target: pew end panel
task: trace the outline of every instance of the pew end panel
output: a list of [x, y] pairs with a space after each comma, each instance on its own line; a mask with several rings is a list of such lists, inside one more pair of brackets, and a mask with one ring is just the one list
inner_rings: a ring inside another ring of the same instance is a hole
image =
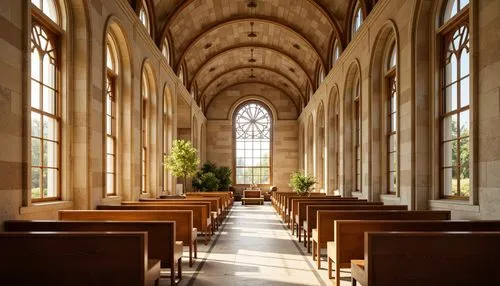
[[0, 274], [3, 285], [143, 285], [154, 285], [160, 280], [160, 261], [148, 259], [147, 232], [142, 232], [8, 232], [0, 234]]
[[[425, 285], [441, 285], [445, 286], [458, 285], [500, 285], [500, 271], [498, 271], [498, 257], [500, 257], [500, 248], [498, 242], [500, 238], [500, 232], [366, 232], [365, 237], [365, 246], [364, 273], [366, 281], [364, 285], [379, 286], [406, 285], [410, 286]], [[355, 280], [361, 281], [360, 277], [356, 275]]]

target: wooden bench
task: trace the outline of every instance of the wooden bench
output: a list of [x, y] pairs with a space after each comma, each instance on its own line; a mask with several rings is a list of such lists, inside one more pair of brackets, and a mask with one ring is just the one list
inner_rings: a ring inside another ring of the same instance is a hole
[[98, 210], [167, 210], [189, 210], [193, 211], [193, 227], [195, 228], [204, 234], [204, 242], [206, 246], [211, 238], [211, 221], [208, 210], [207, 205], [181, 204], [146, 204], [136, 203], [138, 204], [118, 205], [99, 205], [95, 208]]
[[500, 272], [498, 268], [498, 259], [500, 255], [500, 232], [366, 232], [364, 241], [365, 249], [364, 260], [351, 261], [352, 285], [356, 285], [357, 280], [364, 286], [388, 286], [405, 285], [409, 286], [426, 285], [454, 286], [467, 285], [500, 285]]
[[263, 205], [264, 203], [264, 199], [262, 198], [261, 191], [259, 190], [244, 190], [243, 192], [242, 205], [246, 205], [248, 203], [256, 203], [260, 205]]
[[176, 221], [176, 239], [182, 241], [184, 246], [188, 246], [189, 250], [189, 266], [192, 267], [194, 262], [193, 257], [197, 259], [197, 229], [193, 227], [193, 212], [188, 210], [181, 210], [179, 211], [173, 210], [166, 211], [160, 210], [79, 210], [63, 210], [59, 212], [59, 220], [82, 220], [87, 221], [91, 220], [102, 221]]
[[293, 200], [302, 199], [328, 200], [352, 201], [358, 201], [358, 198], [345, 198], [338, 196], [318, 196], [314, 197], [294, 196], [287, 196], [285, 200], [285, 203], [283, 211], [284, 212], [283, 219], [287, 224], [288, 222], [290, 229], [292, 226], [290, 224], [292, 220], [292, 204]]
[[186, 197], [196, 196], [199, 197], [203, 198], [208, 197], [215, 197], [220, 198], [222, 203], [223, 203], [224, 210], [223, 217], [225, 217], [229, 211], [230, 207], [231, 208], [233, 204], [232, 192], [189, 192], [191, 193], [186, 193]]
[[160, 273], [160, 259], [148, 259], [148, 237], [146, 232], [5, 232], [0, 234], [0, 275], [2, 285], [142, 285], [159, 285]]
[[334, 241], [334, 221], [337, 220], [449, 220], [451, 216], [450, 211], [410, 211], [388, 210], [344, 210], [340, 211], [336, 210], [332, 211], [333, 210], [323, 211], [321, 210], [317, 212], [317, 217], [316, 228], [312, 230], [311, 241], [312, 239], [313, 259], [317, 261], [317, 268], [320, 269], [321, 265], [321, 249], [327, 247], [327, 241]]
[[[183, 245], [182, 241], [176, 241], [175, 230], [175, 222], [141, 221], [69, 221], [47, 220], [22, 220], [20, 221], [6, 221], [4, 224], [4, 230], [8, 232], [41, 232], [45, 231], [66, 232], [96, 232], [113, 231], [117, 232], [124, 231], [128, 232], [133, 231], [144, 232], [148, 232], [148, 254], [150, 259], [157, 259], [161, 260], [161, 268], [169, 268], [171, 272], [171, 283], [174, 285], [182, 279], [182, 265]], [[177, 265], [178, 275], [177, 280], [175, 274], [175, 269]]]
[[[306, 217], [306, 205], [315, 205], [340, 204], [363, 204], [367, 203], [367, 199], [353, 199], [331, 198], [332, 199], [323, 198], [317, 199], [311, 198], [307, 199], [292, 199], [292, 209], [290, 215], [290, 224], [289, 226], [292, 230], [292, 235], [295, 234], [295, 230], [297, 230], [297, 235], [299, 238], [299, 243], [301, 240], [301, 231], [303, 223]], [[382, 202], [369, 203], [371, 204], [382, 205]], [[299, 202], [301, 207], [299, 209]]]
[[204, 198], [198, 197], [185, 197], [181, 199], [150, 199], [152, 198], [145, 199], [141, 199], [138, 201], [124, 201], [120, 204], [125, 205], [150, 204], [180, 204], [178, 203], [187, 204], [208, 204], [208, 208], [210, 211], [209, 217], [211, 218], [212, 229], [214, 232], [216, 227], [217, 229], [221, 221], [218, 220], [222, 218], [223, 208], [221, 207], [222, 203], [220, 198], [216, 197], [208, 197]]
[[[332, 263], [335, 263], [335, 276], [338, 280], [341, 268], [351, 268], [351, 260], [362, 260], [364, 256], [364, 232], [395, 231], [500, 231], [500, 221], [454, 221], [450, 220], [438, 221], [423, 221], [419, 220], [415, 221], [389, 220], [337, 220], [334, 222], [335, 236], [334, 241], [327, 242], [328, 266], [328, 270], [329, 278], [332, 279]], [[339, 280], [335, 285], [340, 285]]]
[[[309, 254], [311, 251], [311, 241], [312, 231], [317, 225], [317, 212], [321, 210], [400, 210], [402, 211], [407, 210], [407, 206], [395, 205], [391, 205], [385, 206], [380, 202], [355, 202], [347, 203], [343, 203], [317, 204], [312, 204], [306, 205], [306, 214], [304, 222], [303, 220], [304, 245], [307, 249]], [[347, 206], [345, 207], [339, 207], [337, 206]]]

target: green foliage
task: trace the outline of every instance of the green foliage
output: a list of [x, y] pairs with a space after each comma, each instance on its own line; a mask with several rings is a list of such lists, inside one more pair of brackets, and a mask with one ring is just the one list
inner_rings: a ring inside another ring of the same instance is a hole
[[215, 174], [217, 169], [217, 167], [215, 163], [209, 161], [205, 163], [204, 163], [202, 167], [201, 168], [201, 172], [204, 173], [208, 173], [210, 172]]
[[295, 171], [291, 176], [290, 180], [289, 185], [293, 190], [299, 194], [301, 194], [309, 191], [310, 188], [315, 184], [316, 184], [316, 178], [312, 176], [303, 174], [301, 171]]
[[184, 191], [186, 178], [194, 175], [199, 164], [198, 151], [192, 146], [191, 142], [182, 140], [174, 140], [173, 145], [170, 155], [167, 156], [166, 160], [166, 168], [172, 172], [175, 177], [184, 177]]
[[[194, 189], [202, 191], [208, 191], [227, 190], [227, 189], [231, 183], [231, 169], [225, 166], [217, 167], [215, 163], [211, 162], [206, 162], [200, 169], [196, 174], [192, 181], [192, 185]], [[217, 179], [217, 185], [215, 188], [214, 178]]]
[[217, 169], [215, 172], [216, 177], [219, 179], [220, 183], [219, 189], [226, 191], [228, 189], [232, 182], [231, 180], [231, 176], [232, 172], [230, 168], [226, 166], [222, 166], [218, 168]]
[[204, 190], [209, 191], [217, 191], [219, 188], [219, 180], [214, 173], [210, 172], [206, 172], [208, 173], [203, 173], [200, 177], [200, 179], [204, 188]]

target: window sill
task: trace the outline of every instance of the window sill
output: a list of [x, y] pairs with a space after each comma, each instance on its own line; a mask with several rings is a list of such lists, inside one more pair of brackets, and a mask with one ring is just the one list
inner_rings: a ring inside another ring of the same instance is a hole
[[395, 194], [381, 194], [380, 197], [381, 201], [384, 202], [388, 202], [397, 203], [401, 202], [401, 198]]
[[151, 198], [151, 194], [149, 193], [141, 193], [139, 197], [141, 199], [147, 199]]
[[120, 203], [122, 201], [122, 197], [120, 196], [109, 196], [107, 197], [106, 197], [102, 199], [102, 203], [107, 204]]
[[362, 192], [353, 192], [355, 191], [351, 192], [351, 196], [353, 197], [360, 198], [364, 195], [363, 194]]
[[28, 206], [20, 207], [19, 212], [20, 215], [36, 213], [45, 212], [49, 212], [61, 210], [65, 209], [69, 209], [73, 208], [73, 202], [71, 201], [56, 201], [52, 202], [34, 203], [32, 205]]
[[431, 200], [429, 201], [429, 205], [430, 209], [443, 209], [459, 211], [474, 212], [480, 213], [480, 209], [479, 205], [473, 205], [468, 201], [457, 200], [447, 199], [441, 199], [439, 200]]

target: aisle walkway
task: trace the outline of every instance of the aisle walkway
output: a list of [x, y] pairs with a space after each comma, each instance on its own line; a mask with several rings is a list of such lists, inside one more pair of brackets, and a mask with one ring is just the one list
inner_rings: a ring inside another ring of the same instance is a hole
[[304, 255], [305, 248], [300, 246], [280, 219], [270, 204], [262, 206], [243, 206], [236, 202], [220, 231], [212, 240], [212, 244], [205, 246], [200, 246], [197, 263], [191, 269], [184, 264], [184, 277], [179, 285], [253, 285], [331, 285], [327, 278], [326, 270], [315, 271], [311, 257]]

